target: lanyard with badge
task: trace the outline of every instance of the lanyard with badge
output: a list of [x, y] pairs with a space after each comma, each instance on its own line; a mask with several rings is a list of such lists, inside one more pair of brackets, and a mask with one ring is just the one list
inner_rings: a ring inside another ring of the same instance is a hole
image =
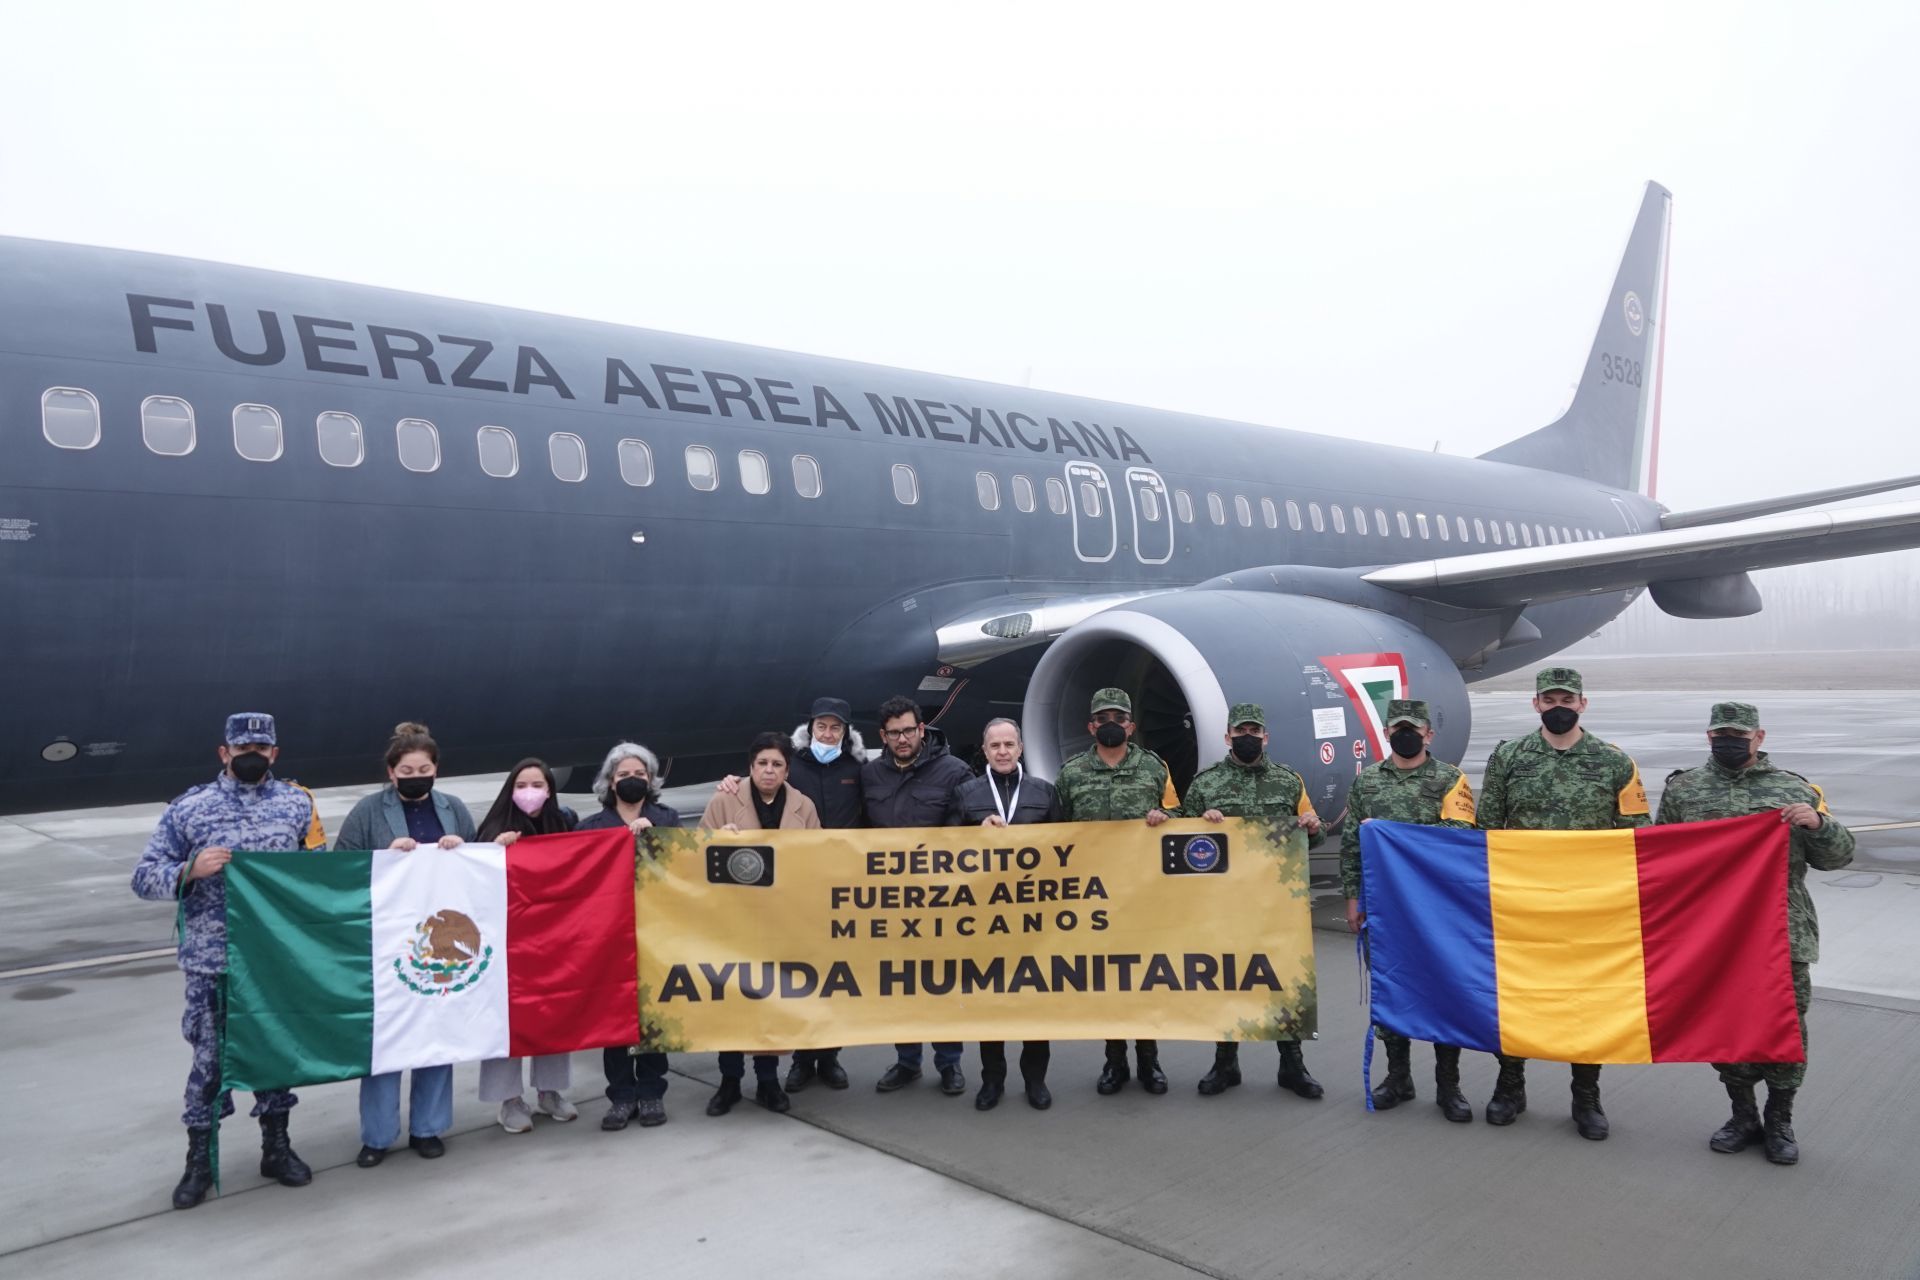
[[1016, 780], [1009, 799], [1003, 803], [997, 778], [989, 777], [989, 790], [1003, 824], [1013, 825], [1012, 818], [1017, 809], [1024, 773], [1023, 767], [1017, 763], [1015, 774]]

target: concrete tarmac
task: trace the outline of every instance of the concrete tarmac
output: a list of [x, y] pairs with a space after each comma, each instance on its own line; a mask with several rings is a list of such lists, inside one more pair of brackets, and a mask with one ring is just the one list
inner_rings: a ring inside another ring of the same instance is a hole
[[[1246, 1085], [1215, 1099], [1195, 1095], [1209, 1046], [1164, 1045], [1171, 1093], [1096, 1096], [1097, 1044], [1055, 1045], [1052, 1111], [1033, 1113], [1017, 1092], [987, 1115], [925, 1083], [885, 1097], [872, 1091], [890, 1048], [848, 1049], [852, 1090], [802, 1092], [785, 1118], [745, 1105], [723, 1120], [702, 1114], [717, 1074], [711, 1054], [676, 1057], [665, 1128], [602, 1134], [598, 1054], [576, 1055], [572, 1090], [582, 1120], [507, 1136], [475, 1096], [475, 1067], [457, 1068], [455, 1123], [444, 1160], [424, 1163], [403, 1148], [374, 1170], [359, 1170], [355, 1085], [303, 1089], [291, 1131], [317, 1175], [310, 1188], [286, 1190], [257, 1178], [254, 1124], [242, 1112], [223, 1128], [225, 1195], [187, 1214], [167, 1208], [184, 1146], [177, 1118], [188, 1053], [178, 1034], [180, 979], [167, 949], [172, 910], [131, 898], [126, 879], [159, 806], [0, 819], [0, 1077], [10, 1087], [0, 1175], [0, 1276], [203, 1276], [225, 1272], [382, 1271], [411, 1275], [719, 1275], [772, 1269], [790, 1275], [1485, 1277], [1920, 1277], [1920, 1110], [1901, 1099], [1920, 1053], [1920, 826], [1920, 730], [1903, 710], [1913, 694], [1884, 688], [1811, 691], [1747, 667], [1748, 695], [1761, 706], [1776, 760], [1821, 782], [1836, 815], [1866, 831], [1854, 869], [1811, 875], [1824, 926], [1811, 1019], [1812, 1068], [1795, 1117], [1805, 1155], [1794, 1170], [1708, 1152], [1704, 1139], [1725, 1117], [1725, 1096], [1707, 1066], [1608, 1067], [1602, 1079], [1613, 1138], [1584, 1143], [1568, 1119], [1565, 1066], [1534, 1064], [1527, 1113], [1510, 1129], [1448, 1125], [1431, 1105], [1430, 1052], [1414, 1051], [1421, 1098], [1388, 1114], [1364, 1112], [1359, 1062], [1365, 1024], [1352, 948], [1331, 881], [1316, 875], [1321, 1038], [1307, 1053], [1328, 1097], [1309, 1103], [1275, 1089], [1271, 1048], [1245, 1046]], [[1664, 689], [1662, 672], [1613, 662], [1604, 685], [1590, 669], [1589, 727], [1634, 754], [1655, 797], [1667, 770], [1703, 760], [1706, 704], [1739, 690]], [[1471, 772], [1498, 738], [1532, 729], [1524, 692], [1476, 691]], [[1492, 1089], [1493, 1062], [1469, 1054], [1464, 1085], [1478, 1105]], [[335, 826], [360, 790], [322, 793], [323, 815]], [[470, 803], [491, 798], [497, 778], [449, 780]], [[691, 818], [704, 796], [673, 796]]]

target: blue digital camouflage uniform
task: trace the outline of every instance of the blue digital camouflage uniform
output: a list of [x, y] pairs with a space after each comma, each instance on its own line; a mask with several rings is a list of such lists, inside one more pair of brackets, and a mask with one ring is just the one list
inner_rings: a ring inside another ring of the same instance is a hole
[[[324, 850], [326, 840], [312, 795], [299, 785], [269, 777], [254, 786], [242, 785], [224, 770], [213, 782], [189, 790], [169, 804], [132, 874], [132, 890], [143, 899], [180, 901], [178, 962], [185, 975], [185, 1004], [181, 1032], [194, 1051], [181, 1121], [191, 1130], [211, 1126], [216, 1093], [222, 1118], [233, 1113], [231, 1099], [219, 1086], [219, 1041], [224, 1012], [220, 1005], [219, 977], [226, 963], [225, 872], [188, 882], [185, 877], [194, 857], [209, 847], [256, 851]], [[252, 1116], [289, 1110], [297, 1100], [291, 1090], [256, 1092]]]

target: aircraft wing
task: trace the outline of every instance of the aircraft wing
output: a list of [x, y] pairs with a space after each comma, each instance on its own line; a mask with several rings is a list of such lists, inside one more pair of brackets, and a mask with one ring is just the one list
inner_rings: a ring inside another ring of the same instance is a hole
[[1920, 501], [1834, 510], [1807, 511], [1575, 543], [1506, 550], [1386, 566], [1363, 574], [1365, 582], [1410, 596], [1471, 609], [1509, 607], [1672, 582], [1722, 578], [1756, 569], [1920, 547]]

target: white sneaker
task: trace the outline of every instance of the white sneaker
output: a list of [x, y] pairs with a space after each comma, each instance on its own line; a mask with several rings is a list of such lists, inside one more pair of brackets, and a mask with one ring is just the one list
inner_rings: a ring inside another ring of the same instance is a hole
[[525, 1133], [532, 1129], [532, 1115], [523, 1097], [514, 1097], [500, 1104], [499, 1123], [504, 1130], [510, 1133]]
[[573, 1104], [556, 1091], [542, 1090], [538, 1093], [537, 1109], [540, 1113], [548, 1115], [557, 1122], [568, 1122], [578, 1118], [579, 1112]]

